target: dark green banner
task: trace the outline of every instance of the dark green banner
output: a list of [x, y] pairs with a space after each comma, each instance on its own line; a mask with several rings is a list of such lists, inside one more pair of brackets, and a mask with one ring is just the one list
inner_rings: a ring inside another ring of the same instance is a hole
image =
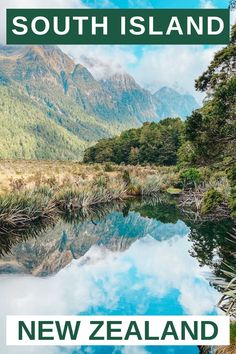
[[124, 44], [225, 44], [229, 42], [230, 26], [229, 13], [229, 9], [7, 9], [7, 44]]

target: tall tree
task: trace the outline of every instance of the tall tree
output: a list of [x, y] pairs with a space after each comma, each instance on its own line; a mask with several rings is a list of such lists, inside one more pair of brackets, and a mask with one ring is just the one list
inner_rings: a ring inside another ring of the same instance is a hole
[[202, 109], [194, 112], [188, 119], [186, 123], [186, 128], [187, 138], [192, 142], [197, 154], [199, 163], [205, 164], [210, 162], [223, 161], [230, 163], [235, 162], [236, 150], [236, 24], [232, 29], [231, 40], [228, 46], [217, 52], [214, 57], [207, 70], [196, 81], [196, 89], [207, 93], [207, 98]]

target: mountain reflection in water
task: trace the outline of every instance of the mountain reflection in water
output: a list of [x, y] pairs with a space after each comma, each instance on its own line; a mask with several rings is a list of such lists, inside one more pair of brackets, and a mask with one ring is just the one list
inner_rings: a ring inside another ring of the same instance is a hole
[[15, 314], [61, 315], [65, 314], [114, 315], [172, 315], [191, 314], [202, 315], [218, 313], [215, 305], [219, 299], [219, 295], [206, 278], [210, 277], [210, 272], [217, 273], [220, 268], [220, 263], [231, 257], [225, 250], [228, 246], [225, 236], [229, 228], [233, 226], [229, 220], [218, 224], [214, 222], [214, 231], [203, 223], [197, 224], [182, 217], [174, 205], [157, 204], [141, 201], [115, 206], [99, 215], [88, 213], [87, 217], [78, 216], [73, 218], [69, 217], [59, 220], [55, 226], [39, 232], [36, 238], [26, 236], [26, 240], [21, 242], [17, 239], [11, 245], [11, 252], [2, 249], [3, 255], [0, 262], [1, 279], [0, 283], [1, 301], [0, 309], [1, 317], [1, 333], [0, 338], [1, 354], [53, 354], [66, 353], [70, 354], [85, 353], [137, 354], [160, 353], [187, 354], [198, 353], [197, 347], [128, 347], [118, 348], [114, 347], [52, 348], [39, 348], [33, 347], [15, 348], [5, 347], [4, 327], [6, 315]]

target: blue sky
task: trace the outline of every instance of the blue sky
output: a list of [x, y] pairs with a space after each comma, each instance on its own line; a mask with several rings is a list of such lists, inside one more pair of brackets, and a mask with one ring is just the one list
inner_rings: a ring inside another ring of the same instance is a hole
[[212, 5], [217, 8], [224, 8], [228, 6], [228, 1], [226, 0], [201, 1], [189, 0], [132, 0], [99, 0], [83, 0], [83, 3], [90, 7], [103, 8], [107, 7], [124, 8], [197, 8], [202, 7], [202, 5], [208, 3]]
[[[194, 86], [195, 79], [206, 69], [218, 47], [214, 46], [141, 46], [98, 46], [94, 47], [88, 46], [85, 48], [66, 48], [64, 49], [85, 65], [91, 64], [90, 70], [99, 78], [107, 73], [108, 64], [114, 71], [122, 67], [126, 71], [130, 72], [141, 85], [153, 91], [158, 89], [163, 86], [170, 86], [184, 92], [188, 92], [194, 95], [200, 102], [203, 96], [195, 91]], [[145, 0], [81, 0], [85, 6], [96, 8], [228, 8], [229, 0]]]

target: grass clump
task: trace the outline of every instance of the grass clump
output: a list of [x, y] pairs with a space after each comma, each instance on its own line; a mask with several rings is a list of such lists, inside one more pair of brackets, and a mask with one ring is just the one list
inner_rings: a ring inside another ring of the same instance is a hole
[[40, 220], [41, 219], [53, 219], [56, 213], [56, 205], [52, 199], [45, 195], [41, 193], [32, 191], [33, 192], [22, 192], [12, 193], [6, 196], [0, 196], [0, 226], [4, 229], [23, 226]]
[[126, 189], [124, 184], [120, 183], [100, 181], [93, 181], [91, 184], [83, 188], [76, 187], [68, 189], [62, 190], [56, 197], [57, 203], [60, 208], [66, 210], [72, 210], [86, 208], [96, 205], [109, 203], [116, 200], [121, 200], [125, 193]]
[[155, 175], [151, 176], [148, 176], [142, 185], [141, 190], [142, 195], [146, 195], [147, 196], [160, 193], [162, 191], [163, 187], [163, 179], [161, 175]]
[[125, 183], [126, 186], [129, 186], [131, 183], [131, 179], [130, 174], [128, 170], [124, 170], [122, 178], [124, 183]]

